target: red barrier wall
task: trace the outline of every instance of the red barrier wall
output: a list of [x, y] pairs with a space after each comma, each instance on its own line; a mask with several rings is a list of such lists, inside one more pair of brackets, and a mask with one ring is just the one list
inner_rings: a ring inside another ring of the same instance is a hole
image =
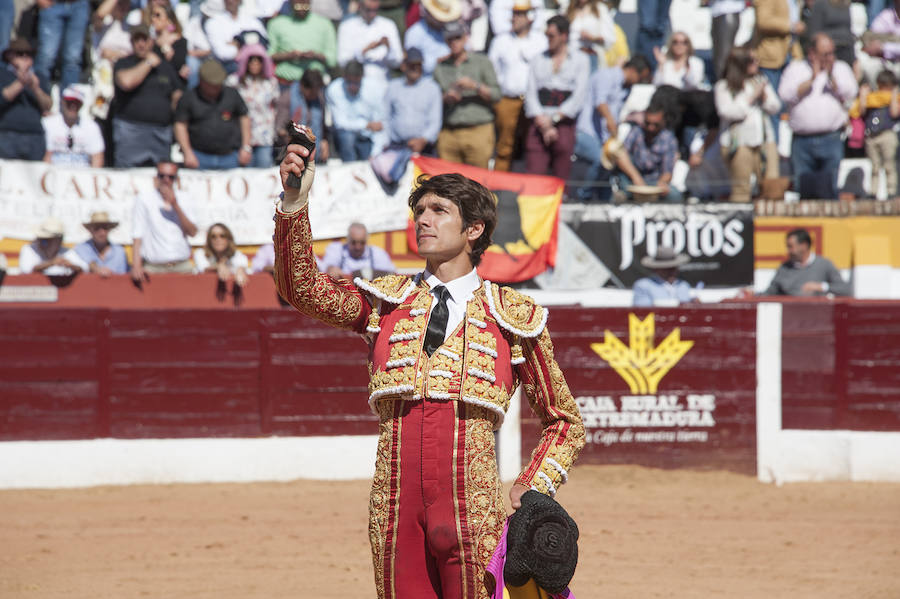
[[882, 431], [900, 431], [900, 303], [880, 301], [845, 301], [832, 302], [787, 302], [783, 303], [782, 346], [782, 395], [783, 427], [798, 429], [840, 429]]
[[[270, 276], [254, 276], [240, 309], [235, 309], [233, 296], [215, 297], [215, 276], [158, 276], [140, 291], [126, 278], [106, 280], [84, 276], [62, 290], [57, 304], [0, 305], [0, 440], [342, 434], [375, 434], [375, 420], [366, 407], [366, 347], [357, 335], [331, 329], [289, 310], [279, 308]], [[591, 442], [583, 454], [584, 461], [706, 466], [752, 471], [755, 461], [755, 305], [731, 303], [656, 310], [645, 351], [655, 351], [677, 328], [681, 341], [694, 342], [652, 389], [635, 390], [593, 347], [619, 343], [638, 352], [628, 318], [646, 323], [647, 310], [552, 307], [550, 322], [558, 358], [574, 395], [580, 398]], [[783, 303], [783, 425], [788, 428], [900, 431], [900, 302], [821, 301]], [[523, 450], [530, 452], [539, 424], [523, 409]], [[679, 422], [677, 412], [709, 413], [712, 422]], [[8, 277], [4, 283], [47, 284], [43, 277]], [[59, 306], [87, 301], [91, 296], [95, 307], [69, 308]], [[161, 303], [166, 309], [126, 309]]]

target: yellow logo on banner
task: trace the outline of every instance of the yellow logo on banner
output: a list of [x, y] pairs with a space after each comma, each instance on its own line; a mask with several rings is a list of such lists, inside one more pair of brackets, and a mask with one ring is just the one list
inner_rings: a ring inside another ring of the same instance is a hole
[[626, 347], [619, 339], [608, 330], [605, 331], [604, 343], [591, 343], [591, 349], [610, 364], [629, 386], [632, 393], [647, 394], [656, 393], [660, 381], [668, 372], [693, 346], [694, 341], [681, 341], [680, 336], [680, 328], [675, 328], [658, 346], [653, 347], [655, 339], [655, 315], [651, 312], [644, 320], [640, 320], [635, 314], [629, 314], [629, 340], [630, 346]]

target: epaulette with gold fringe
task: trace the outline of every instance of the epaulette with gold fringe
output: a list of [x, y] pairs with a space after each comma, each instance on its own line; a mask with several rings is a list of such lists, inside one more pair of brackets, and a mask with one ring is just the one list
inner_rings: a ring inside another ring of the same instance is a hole
[[410, 277], [403, 275], [389, 274], [370, 281], [359, 277], [354, 278], [354, 283], [360, 290], [371, 295], [374, 299], [366, 330], [370, 333], [380, 333], [380, 305], [382, 301], [398, 305], [404, 302], [416, 287]]
[[490, 311], [500, 326], [520, 337], [532, 338], [540, 335], [546, 325], [549, 310], [537, 304], [531, 297], [509, 287], [502, 287], [489, 281], [484, 281], [484, 288], [487, 298]]

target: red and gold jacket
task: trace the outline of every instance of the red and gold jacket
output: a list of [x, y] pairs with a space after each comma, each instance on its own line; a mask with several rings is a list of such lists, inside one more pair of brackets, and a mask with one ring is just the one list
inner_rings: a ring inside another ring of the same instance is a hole
[[467, 304], [465, 319], [429, 359], [422, 349], [432, 297], [421, 276], [390, 275], [370, 281], [360, 279], [335, 281], [317, 269], [307, 211], [307, 206], [291, 214], [276, 211], [275, 244], [275, 279], [280, 295], [299, 311], [331, 325], [363, 334], [369, 339], [369, 404], [376, 413], [376, 402], [421, 399], [460, 401], [486, 408], [493, 416], [495, 429], [501, 425], [512, 394], [520, 382], [535, 413], [541, 418], [543, 432], [529, 463], [516, 482], [552, 496], [567, 479], [569, 469], [584, 444], [584, 429], [580, 413], [553, 355], [553, 347], [546, 326], [548, 312], [529, 297], [514, 290], [485, 281]]

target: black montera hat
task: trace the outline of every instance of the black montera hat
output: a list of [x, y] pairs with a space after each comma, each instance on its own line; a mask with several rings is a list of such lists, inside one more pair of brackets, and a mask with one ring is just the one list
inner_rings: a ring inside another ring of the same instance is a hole
[[562, 506], [550, 497], [530, 489], [521, 496], [521, 506], [509, 519], [507, 538], [507, 552], [504, 574], [505, 582], [515, 586], [522, 586], [532, 579], [543, 590], [552, 594], [558, 594], [564, 591], [574, 575], [578, 556], [577, 540], [579, 535], [578, 527]]

